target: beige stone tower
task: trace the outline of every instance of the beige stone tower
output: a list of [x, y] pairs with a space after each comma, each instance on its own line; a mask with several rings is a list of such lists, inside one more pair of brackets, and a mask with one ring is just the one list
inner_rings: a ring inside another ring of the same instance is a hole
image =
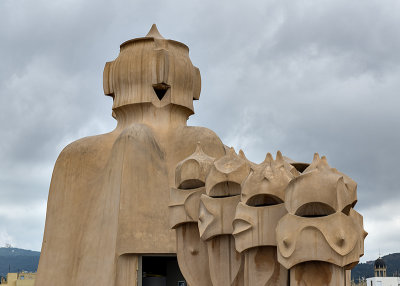
[[[328, 165], [325, 157], [315, 156], [312, 164], [298, 163], [283, 156], [279, 151], [274, 159], [269, 153], [260, 165], [249, 161], [241, 150], [237, 153], [223, 144], [215, 133], [206, 128], [186, 126], [187, 118], [194, 113], [193, 100], [199, 100], [201, 86], [200, 71], [191, 63], [188, 47], [180, 42], [163, 38], [154, 25], [145, 37], [130, 40], [120, 45], [120, 55], [113, 61], [105, 64], [103, 81], [104, 93], [113, 98], [112, 114], [117, 121], [117, 127], [110, 133], [84, 138], [70, 144], [60, 154], [55, 165], [49, 192], [45, 230], [36, 286], [126, 286], [173, 285], [208, 286], [344, 286], [348, 281], [349, 270], [357, 264], [363, 252], [365, 235], [362, 216], [353, 209], [357, 201], [356, 184], [352, 179]], [[174, 280], [168, 280], [172, 273], [177, 273]]]
[[195, 151], [198, 141], [206, 153], [215, 158], [225, 155], [225, 147], [215, 133], [205, 128], [187, 126], [186, 121], [193, 112], [193, 101], [200, 98], [200, 72], [190, 61], [188, 47], [180, 42], [164, 39], [154, 25], [145, 37], [133, 39], [122, 44], [119, 56], [112, 62], [107, 63], [104, 70], [104, 93], [113, 97], [113, 113], [118, 123], [116, 129], [106, 134], [84, 138], [70, 144], [61, 152], [54, 168], [49, 194], [45, 230], [36, 286], [86, 285], [136, 285], [141, 278], [136, 275], [140, 256], [147, 254], [176, 254], [176, 232], [170, 229], [168, 208], [170, 188], [175, 186], [175, 166]]
[[377, 277], [385, 277], [387, 276], [386, 273], [387, 268], [385, 263], [383, 259], [380, 257], [375, 261], [374, 266], [374, 276]]

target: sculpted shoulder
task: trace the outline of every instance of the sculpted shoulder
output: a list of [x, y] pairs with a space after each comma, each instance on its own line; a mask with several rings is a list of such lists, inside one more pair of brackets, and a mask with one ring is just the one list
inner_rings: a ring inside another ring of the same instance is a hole
[[67, 145], [62, 151], [58, 157], [56, 162], [55, 169], [62, 166], [73, 165], [80, 165], [84, 164], [85, 165], [95, 167], [99, 167], [104, 164], [104, 161], [107, 160], [111, 147], [117, 136], [113, 131], [109, 133], [86, 137], [82, 138]]

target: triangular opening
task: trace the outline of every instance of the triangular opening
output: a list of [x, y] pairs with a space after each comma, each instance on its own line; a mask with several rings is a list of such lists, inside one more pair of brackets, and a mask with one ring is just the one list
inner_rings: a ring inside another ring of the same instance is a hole
[[167, 91], [170, 87], [168, 84], [163, 83], [153, 84], [153, 88], [156, 94], [160, 101], [162, 100], [165, 95]]

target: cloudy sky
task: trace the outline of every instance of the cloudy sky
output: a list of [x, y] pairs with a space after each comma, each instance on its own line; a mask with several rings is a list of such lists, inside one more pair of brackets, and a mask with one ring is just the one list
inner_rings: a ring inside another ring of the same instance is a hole
[[202, 92], [200, 100], [195, 104], [196, 114], [190, 118], [189, 124], [205, 126], [214, 130], [227, 145], [242, 148], [250, 160], [261, 162], [267, 152], [282, 151], [284, 155], [299, 161], [310, 162], [314, 152], [326, 155], [330, 165], [351, 176], [358, 184], [358, 202], [356, 209], [364, 215], [365, 228], [370, 233], [366, 240], [363, 261], [375, 259], [380, 251], [383, 255], [400, 251], [400, 189], [398, 184], [400, 155], [400, 2], [396, 0], [336, 1], [215, 1], [89, 0], [0, 0], [0, 135], [0, 246], [8, 243], [21, 248], [40, 250], [43, 232], [49, 184], [55, 160], [64, 146], [78, 138], [110, 131], [116, 126], [111, 114], [112, 98], [104, 97], [102, 89], [102, 73], [105, 62], [115, 58], [123, 41], [145, 35], [154, 22], [164, 37], [181, 41], [189, 46], [192, 62], [200, 69], [202, 76]]

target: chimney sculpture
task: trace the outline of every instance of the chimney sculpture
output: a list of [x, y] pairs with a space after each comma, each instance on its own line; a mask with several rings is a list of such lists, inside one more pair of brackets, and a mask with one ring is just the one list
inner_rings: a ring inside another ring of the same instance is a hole
[[290, 286], [346, 285], [346, 274], [345, 270], [350, 269], [356, 265], [363, 254], [363, 241], [367, 234], [363, 228], [362, 218], [353, 208], [357, 201], [356, 192], [356, 183], [346, 175], [329, 166], [325, 157], [319, 158], [319, 154], [315, 154], [313, 162], [302, 174], [291, 181], [286, 189], [285, 204], [288, 213], [280, 220], [276, 229], [278, 245], [278, 260], [286, 269], [290, 269]]
[[103, 77], [104, 93], [113, 99], [112, 115], [117, 121], [117, 127], [110, 133], [84, 138], [69, 144], [60, 154], [55, 165], [49, 192], [45, 230], [35, 286], [122, 286], [143, 285], [141, 268], [144, 257], [177, 255], [180, 270], [189, 286], [244, 286], [291, 285], [346, 286], [345, 271], [355, 266], [363, 252], [364, 231], [362, 217], [353, 208], [356, 202], [356, 183], [347, 176], [330, 167], [324, 158], [315, 157], [311, 165], [300, 164], [285, 158], [278, 152], [275, 161], [269, 153], [264, 162], [258, 165], [247, 160], [242, 151], [238, 154], [231, 148], [227, 148], [213, 131], [206, 128], [187, 126], [185, 121], [194, 113], [193, 100], [199, 100], [201, 84], [200, 73], [190, 60], [188, 47], [180, 42], [163, 38], [154, 24], [146, 37], [129, 40], [121, 45], [118, 57], [105, 65]]
[[239, 286], [243, 285], [243, 257], [236, 251], [235, 246], [234, 239], [232, 235], [233, 229], [232, 225], [235, 213], [236, 207], [240, 199], [241, 187], [241, 183], [247, 176], [250, 170], [249, 165], [241, 149], [238, 156], [233, 148], [229, 148], [226, 155], [215, 161], [208, 174], [206, 180], [206, 194], [202, 195], [200, 200], [199, 223], [200, 236], [207, 244], [209, 263], [212, 285], [231, 286]]
[[196, 150], [192, 155], [180, 162], [177, 166], [175, 173], [175, 184], [177, 188], [171, 188], [169, 209], [170, 207], [170, 226], [176, 230], [177, 250], [177, 256], [181, 271], [189, 285], [212, 285], [209, 267], [207, 245], [200, 237], [198, 226], [200, 200], [200, 196], [205, 194], [205, 185], [206, 177], [213, 164], [215, 159], [204, 153], [201, 147], [200, 143], [198, 143]]
[[49, 192], [45, 230], [36, 282], [36, 286], [65, 286], [73, 285], [98, 286], [102, 285], [113, 286], [137, 285], [141, 278], [137, 276], [141, 255], [176, 255], [176, 236], [169, 223], [169, 198], [170, 188], [175, 186], [175, 166], [195, 151], [199, 141], [205, 153], [214, 158], [225, 156], [225, 146], [214, 132], [206, 128], [186, 126], [186, 121], [193, 112], [193, 100], [199, 99], [201, 82], [199, 70], [191, 63], [188, 47], [180, 42], [164, 39], [153, 25], [149, 33], [144, 37], [127, 41], [121, 45], [118, 57], [105, 65], [103, 79], [104, 93], [113, 98], [113, 114], [117, 121], [117, 127], [110, 133], [84, 138], [70, 144], [60, 154], [55, 165]]
[[288, 273], [286, 269], [278, 263], [277, 256], [275, 228], [280, 218], [287, 213], [284, 203], [285, 189], [290, 181], [295, 177], [299, 175], [298, 171], [291, 165], [284, 161], [282, 154], [278, 151], [275, 161], [269, 152], [264, 161], [258, 165], [253, 164], [249, 175], [244, 181], [242, 185], [241, 201], [237, 206], [235, 219], [233, 224], [236, 249], [245, 257], [244, 274], [244, 286], [263, 286], [267, 285], [286, 286], [288, 279]]

